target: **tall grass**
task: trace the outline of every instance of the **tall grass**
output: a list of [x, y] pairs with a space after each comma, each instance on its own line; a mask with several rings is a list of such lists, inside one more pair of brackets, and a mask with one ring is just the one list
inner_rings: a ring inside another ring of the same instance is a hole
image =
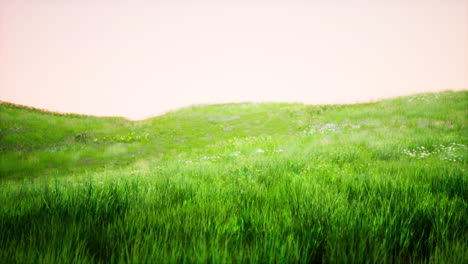
[[[81, 146], [75, 151], [63, 150], [47, 153], [48, 143], [38, 147], [10, 145], [3, 150], [1, 168], [4, 178], [0, 183], [0, 259], [2, 263], [101, 263], [118, 262], [141, 263], [168, 263], [179, 262], [204, 263], [468, 263], [468, 196], [466, 119], [468, 94], [448, 92], [394, 99], [371, 104], [325, 107], [294, 105], [237, 105], [193, 107], [158, 118], [127, 124], [108, 134], [106, 119], [89, 118], [95, 125], [94, 136], [99, 141], [76, 142], [68, 138], [51, 144]], [[39, 174], [34, 173], [34, 165], [25, 171], [25, 165], [11, 157], [15, 152], [36, 159]], [[134, 141], [125, 142], [101, 139], [130, 135], [133, 130]], [[73, 154], [91, 158], [94, 162], [84, 163], [82, 158], [68, 159], [62, 157]], [[59, 159], [55, 165], [44, 165], [45, 161]], [[69, 117], [50, 115], [52, 119]], [[65, 128], [73, 130], [72, 121]], [[161, 138], [151, 136], [155, 130]], [[28, 118], [39, 114], [33, 111]]]

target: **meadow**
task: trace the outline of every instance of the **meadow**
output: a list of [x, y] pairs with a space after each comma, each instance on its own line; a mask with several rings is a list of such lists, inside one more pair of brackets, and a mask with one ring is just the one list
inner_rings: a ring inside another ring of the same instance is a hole
[[0, 103], [0, 263], [468, 263], [468, 91], [454, 92], [448, 91], [395, 98], [371, 103], [346, 105], [313, 105], [278, 103], [244, 103], [187, 107], [164, 115], [140, 121], [131, 121], [121, 118], [61, 114], [5, 103]]

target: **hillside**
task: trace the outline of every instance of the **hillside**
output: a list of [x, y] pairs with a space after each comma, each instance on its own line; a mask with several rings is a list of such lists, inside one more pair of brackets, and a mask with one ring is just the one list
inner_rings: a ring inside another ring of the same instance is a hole
[[285, 149], [290, 153], [312, 151], [296, 145], [300, 144], [320, 146], [327, 140], [327, 146], [339, 146], [345, 140], [348, 145], [364, 143], [373, 157], [385, 152], [386, 159], [392, 157], [398, 160], [402, 155], [402, 149], [443, 144], [459, 143], [467, 145], [467, 119], [468, 92], [447, 92], [438, 94], [424, 94], [367, 104], [310, 106], [299, 104], [270, 103], [256, 104], [232, 104], [188, 107], [162, 116], [134, 122], [119, 118], [107, 118], [53, 113], [6, 103], [0, 104], [0, 150], [2, 154], [0, 162], [0, 177], [39, 176], [54, 171], [73, 170], [89, 167], [125, 166], [140, 161], [156, 163], [163, 157], [195, 159], [199, 156], [215, 154], [229, 154], [229, 147], [242, 146], [245, 155], [260, 147], [256, 142], [273, 143], [269, 148], [275, 147]]
[[0, 258], [0, 262], [122, 262], [145, 263], [168, 262], [256, 263], [261, 262], [313, 262], [317, 263], [410, 262], [462, 263], [468, 261], [465, 254], [468, 249], [468, 91], [423, 94], [353, 105], [313, 105], [275, 103], [193, 106], [141, 121], [54, 113], [7, 103], [0, 103]]

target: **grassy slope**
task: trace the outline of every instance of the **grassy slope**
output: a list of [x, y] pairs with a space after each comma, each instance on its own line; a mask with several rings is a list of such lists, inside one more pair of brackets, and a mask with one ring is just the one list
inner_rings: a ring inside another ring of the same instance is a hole
[[[382, 262], [407, 261], [467, 262], [468, 220], [467, 138], [468, 92], [447, 92], [436, 94], [424, 94], [359, 105], [309, 106], [298, 104], [234, 104], [191, 107], [135, 123], [124, 119], [53, 114], [4, 103], [0, 105], [0, 203], [0, 260], [23, 262], [116, 261], [145, 262], [178, 261], [201, 262]], [[86, 139], [81, 139], [75, 134], [88, 131]]]

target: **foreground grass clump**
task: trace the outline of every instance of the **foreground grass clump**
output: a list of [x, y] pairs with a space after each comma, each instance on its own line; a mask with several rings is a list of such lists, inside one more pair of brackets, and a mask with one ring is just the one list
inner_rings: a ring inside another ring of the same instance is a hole
[[323, 106], [308, 106], [297, 104], [231, 104], [187, 108], [148, 120], [132, 122], [123, 119], [59, 115], [6, 104], [0, 104], [1, 129], [0, 186], [0, 259], [2, 263], [124, 262], [137, 263], [205, 262], [216, 263], [297, 263], [468, 263], [468, 178], [467, 173], [468, 143], [467, 131], [468, 92], [446, 92], [405, 97], [370, 104]]

